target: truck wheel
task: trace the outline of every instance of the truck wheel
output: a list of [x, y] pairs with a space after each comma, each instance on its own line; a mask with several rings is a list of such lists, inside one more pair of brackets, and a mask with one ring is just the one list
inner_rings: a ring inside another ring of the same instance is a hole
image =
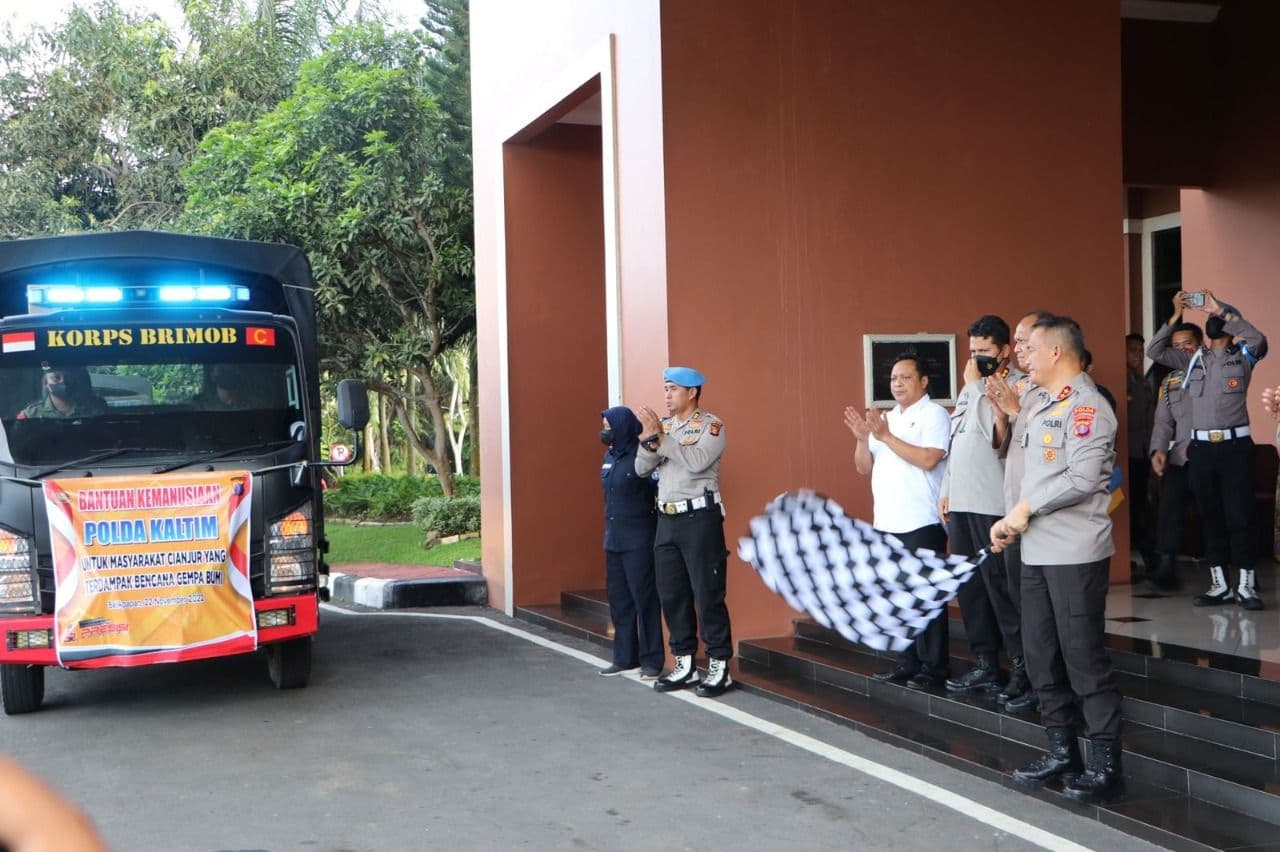
[[266, 647], [268, 670], [273, 685], [278, 689], [292, 689], [305, 687], [308, 683], [311, 670], [312, 650], [312, 640], [310, 636], [271, 644]]
[[39, 665], [3, 664], [0, 668], [0, 691], [2, 695], [3, 710], [6, 715], [15, 715], [33, 712], [40, 708], [44, 694], [44, 667]]

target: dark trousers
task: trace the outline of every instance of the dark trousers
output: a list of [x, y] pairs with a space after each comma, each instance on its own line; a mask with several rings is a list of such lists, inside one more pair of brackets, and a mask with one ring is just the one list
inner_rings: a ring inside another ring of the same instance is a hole
[[729, 616], [725, 603], [727, 555], [720, 506], [709, 509], [659, 517], [654, 551], [658, 594], [670, 634], [669, 647], [676, 656], [696, 654], [699, 623], [708, 657], [725, 660], [732, 658], [733, 650]]
[[659, 670], [665, 661], [662, 643], [661, 617], [655, 582], [654, 551], [649, 547], [624, 551], [606, 551], [606, 580], [610, 614], [614, 627], [613, 664], [625, 668], [632, 668], [638, 665]]
[[1108, 583], [1109, 558], [1090, 563], [1069, 565], [1036, 566], [1023, 563], [1021, 585], [1025, 654], [1029, 678], [1040, 699], [1042, 723], [1047, 727], [1074, 727], [1082, 716], [1087, 738], [1119, 740], [1121, 724], [1121, 698], [1112, 674], [1112, 664], [1104, 644], [1104, 613]]
[[[944, 675], [948, 674], [949, 644], [948, 616], [945, 606], [916, 639], [914, 644], [900, 654], [900, 664], [905, 668], [919, 670], [929, 674]], [[904, 533], [893, 533], [908, 549], [926, 548], [941, 553], [945, 552], [947, 541], [946, 529], [939, 523]]]
[[[1004, 553], [988, 555], [972, 578], [962, 586], [957, 597], [971, 648], [975, 654], [997, 655], [1002, 640], [1008, 657], [1023, 657], [1020, 608], [1020, 579], [1009, 572]], [[971, 557], [990, 544], [990, 529], [1000, 518], [982, 514], [963, 512], [951, 512], [948, 526], [951, 553]]]
[[1205, 541], [1206, 558], [1211, 566], [1234, 566], [1252, 569], [1256, 556], [1253, 530], [1254, 492], [1254, 446], [1252, 440], [1246, 437], [1217, 443], [1192, 441], [1189, 449], [1190, 481], [1200, 514]]
[[[1152, 551], [1152, 539], [1148, 523], [1148, 500], [1150, 472], [1150, 461], [1145, 458], [1129, 458], [1128, 464], [1130, 492], [1129, 497], [1129, 509], [1131, 544], [1145, 559]], [[1152, 570], [1155, 566], [1147, 565], [1147, 570]]]
[[1189, 478], [1189, 464], [1179, 465], [1168, 464], [1161, 478], [1159, 489], [1159, 501], [1157, 549], [1160, 554], [1178, 555], [1182, 549], [1185, 533], [1185, 509], [1191, 497]]

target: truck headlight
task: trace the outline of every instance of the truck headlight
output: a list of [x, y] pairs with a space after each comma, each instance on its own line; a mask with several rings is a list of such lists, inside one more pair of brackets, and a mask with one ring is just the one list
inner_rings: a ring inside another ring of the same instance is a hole
[[0, 527], [0, 612], [13, 614], [22, 613], [38, 613], [40, 609], [39, 590], [36, 574], [36, 552], [32, 539]]
[[267, 543], [267, 561], [266, 582], [268, 594], [294, 593], [315, 588], [316, 568], [316, 549], [314, 532], [312, 503], [308, 501], [286, 515], [271, 523]]

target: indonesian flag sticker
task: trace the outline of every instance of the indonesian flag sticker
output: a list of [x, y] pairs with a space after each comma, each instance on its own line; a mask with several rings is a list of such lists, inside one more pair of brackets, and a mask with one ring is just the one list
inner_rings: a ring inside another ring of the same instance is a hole
[[245, 327], [245, 341], [246, 345], [257, 346], [275, 346], [275, 329], [268, 327]]
[[35, 351], [35, 331], [21, 331], [2, 334], [2, 347], [3, 353]]

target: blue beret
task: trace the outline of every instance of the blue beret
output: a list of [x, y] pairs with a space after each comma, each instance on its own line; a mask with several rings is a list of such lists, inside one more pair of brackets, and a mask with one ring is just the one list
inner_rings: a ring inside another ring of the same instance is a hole
[[663, 373], [664, 380], [687, 388], [702, 387], [705, 382], [705, 377], [697, 371], [689, 367], [673, 366], [665, 369]]

